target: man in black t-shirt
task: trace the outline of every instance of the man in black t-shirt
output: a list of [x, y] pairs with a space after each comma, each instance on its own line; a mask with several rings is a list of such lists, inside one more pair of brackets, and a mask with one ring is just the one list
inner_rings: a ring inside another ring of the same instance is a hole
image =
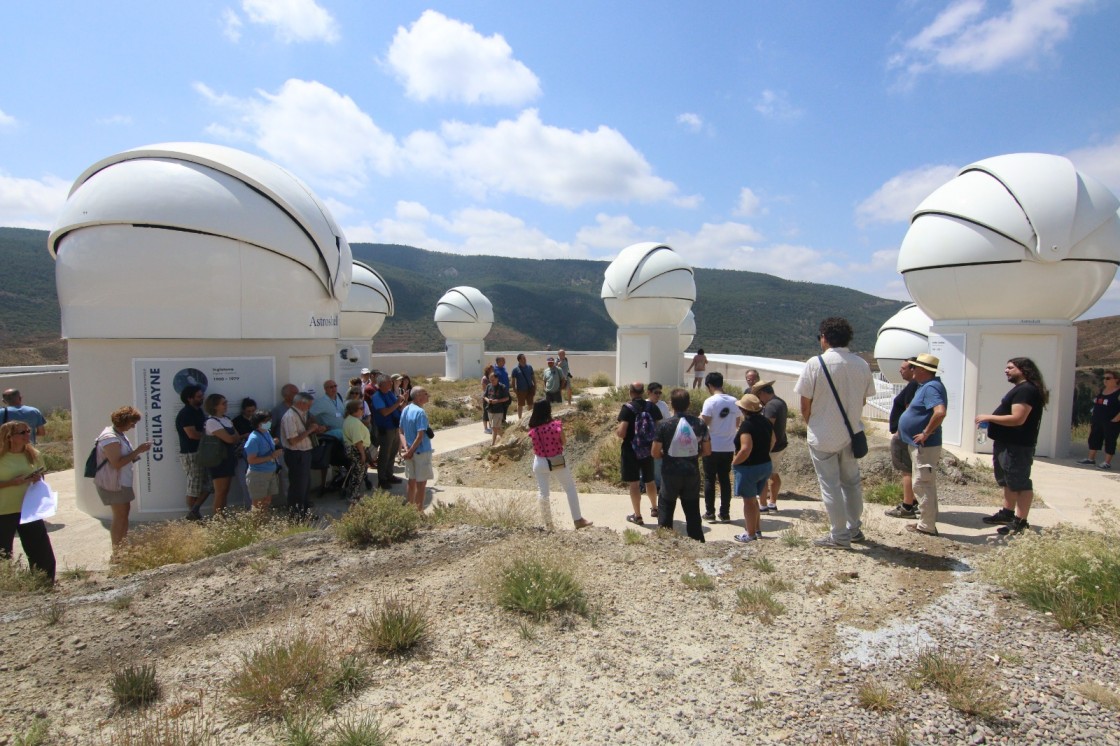
[[1030, 476], [1043, 410], [1047, 403], [1049, 395], [1039, 370], [1031, 359], [1023, 357], [1010, 359], [1005, 368], [1006, 377], [1013, 387], [1003, 398], [993, 414], [976, 416], [976, 424], [988, 423], [988, 434], [993, 443], [993, 465], [996, 481], [1004, 489], [1003, 506], [996, 514], [982, 518], [988, 524], [1003, 524], [997, 532], [1002, 535], [1017, 534], [1029, 528], [1027, 517], [1033, 498], [1033, 485]]
[[671, 393], [671, 405], [675, 415], [660, 423], [657, 430], [657, 437], [652, 446], [652, 458], [662, 460], [662, 483], [658, 498], [658, 526], [672, 529], [676, 502], [679, 497], [686, 521], [686, 534], [693, 539], [704, 543], [700, 504], [700, 471], [698, 461], [700, 457], [710, 455], [710, 440], [707, 427], [701, 419], [687, 414], [691, 396], [685, 388], [676, 388]]
[[188, 509], [187, 520], [197, 520], [201, 518], [200, 509], [212, 489], [207, 470], [196, 461], [200, 441], [205, 431], [206, 414], [201, 410], [206, 391], [200, 386], [192, 384], [185, 387], [179, 396], [184, 405], [177, 414], [175, 423], [179, 441], [179, 456], [181, 465], [187, 477], [186, 502]]
[[647, 411], [655, 423], [662, 419], [662, 415], [658, 407], [649, 403], [644, 400], [644, 382], [633, 382], [629, 387], [630, 401], [622, 406], [617, 419], [616, 434], [621, 440], [621, 481], [627, 482], [632, 504], [633, 513], [627, 516], [626, 521], [640, 525], [644, 524], [641, 512], [641, 492], [639, 488], [639, 481], [645, 481], [647, 495], [651, 505], [651, 517], [658, 517], [657, 499], [654, 469], [654, 459], [652, 455], [639, 459], [633, 448], [633, 441], [636, 423], [639, 415]]

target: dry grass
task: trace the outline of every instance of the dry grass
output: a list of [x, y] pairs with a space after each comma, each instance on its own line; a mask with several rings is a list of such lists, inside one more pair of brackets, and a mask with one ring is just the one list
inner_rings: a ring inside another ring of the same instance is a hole
[[209, 724], [203, 712], [200, 699], [183, 701], [106, 721], [99, 729], [95, 743], [101, 746], [218, 746], [219, 742], [210, 732]]
[[1075, 691], [1087, 698], [1103, 706], [1118, 712], [1120, 712], [1120, 695], [1108, 687], [1094, 682], [1084, 682], [1074, 686]]
[[0, 559], [0, 593], [30, 593], [47, 592], [53, 589], [47, 574], [37, 570], [32, 570], [25, 566], [21, 560], [8, 560]]
[[703, 572], [689, 572], [681, 575], [681, 582], [688, 588], [692, 590], [705, 591], [709, 591], [715, 589], [715, 583], [713, 578], [709, 575]]
[[857, 695], [860, 706], [871, 711], [884, 712], [894, 710], [897, 706], [893, 695], [889, 689], [880, 683], [869, 681], [860, 685]]
[[391, 597], [380, 601], [374, 611], [366, 615], [358, 625], [358, 635], [368, 649], [377, 654], [399, 655], [412, 649], [424, 642], [428, 638], [429, 625], [426, 605], [413, 598]]
[[991, 678], [991, 673], [988, 668], [963, 661], [954, 660], [934, 651], [925, 651], [918, 656], [917, 667], [912, 678], [912, 685], [919, 689], [922, 684], [930, 684], [943, 691], [947, 696], [949, 705], [962, 712], [990, 719], [1003, 711], [1003, 704], [999, 688]]
[[437, 503], [426, 518], [434, 526], [444, 526], [467, 525], [511, 530], [528, 528], [537, 525], [536, 505], [533, 500], [517, 495], [476, 493], [453, 504]]
[[114, 552], [111, 561], [114, 574], [126, 574], [172, 564], [185, 563], [221, 554], [253, 544], [311, 530], [309, 525], [278, 518], [263, 516], [257, 513], [231, 511], [205, 522], [190, 522], [183, 520], [139, 526], [130, 531], [123, 545]]
[[572, 614], [587, 617], [592, 613], [581, 581], [577, 574], [578, 561], [553, 539], [545, 539], [506, 546], [481, 564], [481, 584], [487, 588], [499, 607], [541, 620], [555, 613]]
[[412, 505], [402, 505], [399, 498], [382, 490], [361, 499], [359, 503], [351, 507], [333, 526], [333, 530], [338, 539], [349, 546], [360, 547], [398, 543], [414, 535], [423, 522], [422, 516]]
[[736, 611], [743, 614], [756, 616], [762, 624], [773, 624], [775, 617], [783, 614], [786, 610], [785, 606], [774, 598], [774, 592], [769, 588], [756, 586], [736, 589]]
[[1116, 630], [1120, 629], [1120, 520], [1101, 505], [1096, 505], [1094, 512], [1098, 532], [1063, 525], [1040, 533], [1026, 532], [978, 562], [984, 578], [1011, 591], [1033, 608], [1052, 613], [1056, 622], [1065, 629], [1101, 626]]

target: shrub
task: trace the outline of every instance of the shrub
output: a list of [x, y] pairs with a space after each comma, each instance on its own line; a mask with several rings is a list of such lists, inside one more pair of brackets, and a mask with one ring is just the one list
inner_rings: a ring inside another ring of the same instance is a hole
[[1053, 614], [1056, 622], [1065, 629], [1099, 626], [1120, 630], [1120, 524], [1099, 505], [1094, 511], [1099, 533], [1062, 524], [1039, 535], [1028, 531], [978, 562], [982, 574], [986, 579], [1011, 591], [1033, 608]]
[[66, 612], [66, 605], [62, 602], [56, 600], [49, 604], [43, 612], [44, 621], [46, 625], [51, 626], [61, 623], [65, 616]]
[[424, 519], [412, 505], [402, 505], [400, 499], [386, 492], [380, 491], [361, 499], [359, 503], [351, 507], [332, 527], [338, 539], [349, 546], [362, 547], [370, 545], [387, 545], [405, 540], [415, 534]]
[[579, 412], [588, 413], [593, 412], [596, 406], [594, 400], [587, 398], [583, 398], [577, 401], [576, 407]]
[[224, 553], [260, 542], [311, 530], [307, 524], [245, 511], [228, 511], [205, 522], [189, 522], [184, 520], [140, 526], [130, 531], [124, 542], [113, 554], [111, 561], [115, 572], [121, 574], [151, 569], [170, 564], [185, 563]]
[[111, 685], [115, 701], [120, 708], [133, 708], [149, 705], [160, 697], [160, 686], [156, 678], [155, 665], [130, 665], [113, 673]]
[[772, 573], [776, 570], [773, 564], [767, 557], [756, 557], [748, 563], [751, 568], [762, 573]]
[[637, 545], [645, 543], [645, 536], [640, 532], [635, 529], [629, 528], [625, 528], [622, 534], [623, 543], [626, 545]]
[[553, 612], [571, 612], [587, 616], [587, 602], [581, 585], [563, 560], [554, 556], [544, 556], [535, 552], [526, 551], [505, 561], [499, 566], [496, 584], [496, 599], [499, 606], [505, 609], [526, 614], [538, 620]]
[[866, 502], [883, 505], [896, 505], [902, 501], [903, 491], [900, 483], [894, 482], [883, 482], [870, 487], [864, 490], [864, 498]]
[[50, 722], [46, 719], [37, 719], [26, 732], [20, 735], [16, 735], [13, 742], [14, 746], [46, 746], [49, 742], [49, 732]]
[[689, 572], [681, 575], [681, 582], [688, 588], [692, 590], [707, 591], [713, 590], [715, 586], [713, 578], [704, 572]]
[[590, 386], [595, 387], [605, 387], [613, 385], [611, 379], [606, 373], [598, 372], [593, 375], [590, 379]]
[[1115, 711], [1120, 711], [1120, 694], [1118, 694], [1106, 686], [1093, 682], [1083, 682], [1074, 686], [1075, 691], [1087, 698], [1099, 704]]
[[950, 706], [963, 712], [987, 718], [993, 717], [1003, 709], [999, 689], [991, 680], [986, 669], [965, 662], [952, 660], [934, 651], [925, 651], [918, 656], [917, 665], [913, 678], [917, 684], [930, 684], [946, 693]]
[[53, 588], [49, 578], [43, 571], [30, 569], [22, 564], [22, 560], [7, 560], [0, 558], [0, 593], [32, 593], [49, 591]]
[[244, 720], [263, 718], [288, 719], [316, 708], [330, 709], [344, 696], [350, 695], [365, 685], [367, 678], [364, 666], [355, 657], [336, 661], [331, 652], [332, 646], [319, 636], [303, 631], [293, 631], [290, 635], [277, 637], [242, 657], [226, 687], [233, 712]]
[[[180, 703], [160, 708], [151, 708], [103, 724], [99, 730], [97, 743], [103, 746], [214, 746], [216, 742], [201, 711], [192, 704]], [[186, 714], [193, 709], [193, 714]]]
[[345, 720], [336, 724], [333, 729], [334, 739], [330, 742], [332, 746], [382, 746], [389, 742], [388, 735], [382, 728], [376, 717], [367, 715], [357, 718]]
[[458, 410], [433, 405], [426, 408], [426, 411], [430, 425], [433, 429], [437, 429], [456, 426], [461, 416]]
[[358, 634], [366, 646], [372, 651], [379, 654], [400, 654], [412, 649], [427, 639], [429, 628], [426, 607], [416, 600], [393, 597], [383, 601], [375, 611], [365, 616], [359, 625]]
[[619, 483], [621, 478], [621, 451], [617, 439], [603, 443], [595, 453], [581, 463], [577, 469], [576, 478], [583, 482], [590, 482], [599, 480], [613, 484]]
[[573, 423], [572, 432], [574, 440], [578, 442], [586, 442], [591, 439], [592, 433], [590, 426], [584, 421], [578, 420]]
[[896, 703], [889, 689], [879, 683], [871, 681], [861, 684], [858, 690], [857, 695], [860, 706], [866, 709], [879, 712], [886, 712], [896, 708]]
[[537, 518], [534, 503], [520, 496], [504, 494], [498, 495], [476, 495], [453, 504], [437, 503], [430, 514], [426, 515], [424, 519], [434, 526], [468, 525], [509, 530], [527, 528], [536, 525]]
[[773, 597], [773, 591], [764, 587], [748, 587], [737, 589], [736, 594], [737, 603], [736, 611], [743, 614], [754, 614], [763, 624], [772, 624], [774, 617], [785, 613], [785, 607]]

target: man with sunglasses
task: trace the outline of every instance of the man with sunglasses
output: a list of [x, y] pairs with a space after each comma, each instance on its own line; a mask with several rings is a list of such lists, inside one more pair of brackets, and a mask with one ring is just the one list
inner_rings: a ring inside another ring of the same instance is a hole
[[29, 406], [24, 406], [21, 392], [16, 389], [8, 389], [3, 392], [3, 401], [5, 405], [0, 420], [0, 424], [6, 423], [10, 421], [21, 421], [27, 423], [31, 430], [31, 443], [35, 444], [38, 437], [45, 435], [45, 428], [46, 420], [39, 409]]
[[1096, 464], [1097, 452], [1103, 447], [1105, 458], [1098, 468], [1103, 469], [1111, 469], [1120, 430], [1120, 382], [1115, 371], [1105, 371], [1103, 378], [1103, 388], [1094, 399], [1093, 403], [1088, 440], [1089, 450], [1087, 458], [1081, 459], [1078, 463], [1088, 465]]

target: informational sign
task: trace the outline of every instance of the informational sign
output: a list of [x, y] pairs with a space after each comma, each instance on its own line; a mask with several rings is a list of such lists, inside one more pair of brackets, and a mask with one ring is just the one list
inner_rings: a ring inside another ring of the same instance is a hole
[[[135, 405], [143, 417], [129, 437], [134, 445], [151, 441], [152, 447], [134, 466], [134, 486], [140, 511], [185, 512], [186, 478], [179, 461], [179, 444], [175, 424], [176, 416], [184, 406], [179, 396], [185, 387], [192, 384], [202, 386], [206, 394], [219, 393], [228, 400], [228, 415], [231, 419], [239, 413], [241, 400], [247, 396], [256, 400], [261, 409], [271, 408], [278, 396], [275, 375], [275, 359], [271, 357], [195, 359], [133, 359]], [[240, 491], [231, 490], [231, 505]]]
[[964, 392], [966, 360], [966, 336], [962, 334], [939, 335], [931, 332], [928, 337], [930, 353], [940, 359], [939, 375], [948, 395], [947, 412], [942, 425], [942, 442], [952, 445], [961, 446], [964, 437], [974, 437], [971, 426], [967, 429], [963, 427], [962, 397]]

